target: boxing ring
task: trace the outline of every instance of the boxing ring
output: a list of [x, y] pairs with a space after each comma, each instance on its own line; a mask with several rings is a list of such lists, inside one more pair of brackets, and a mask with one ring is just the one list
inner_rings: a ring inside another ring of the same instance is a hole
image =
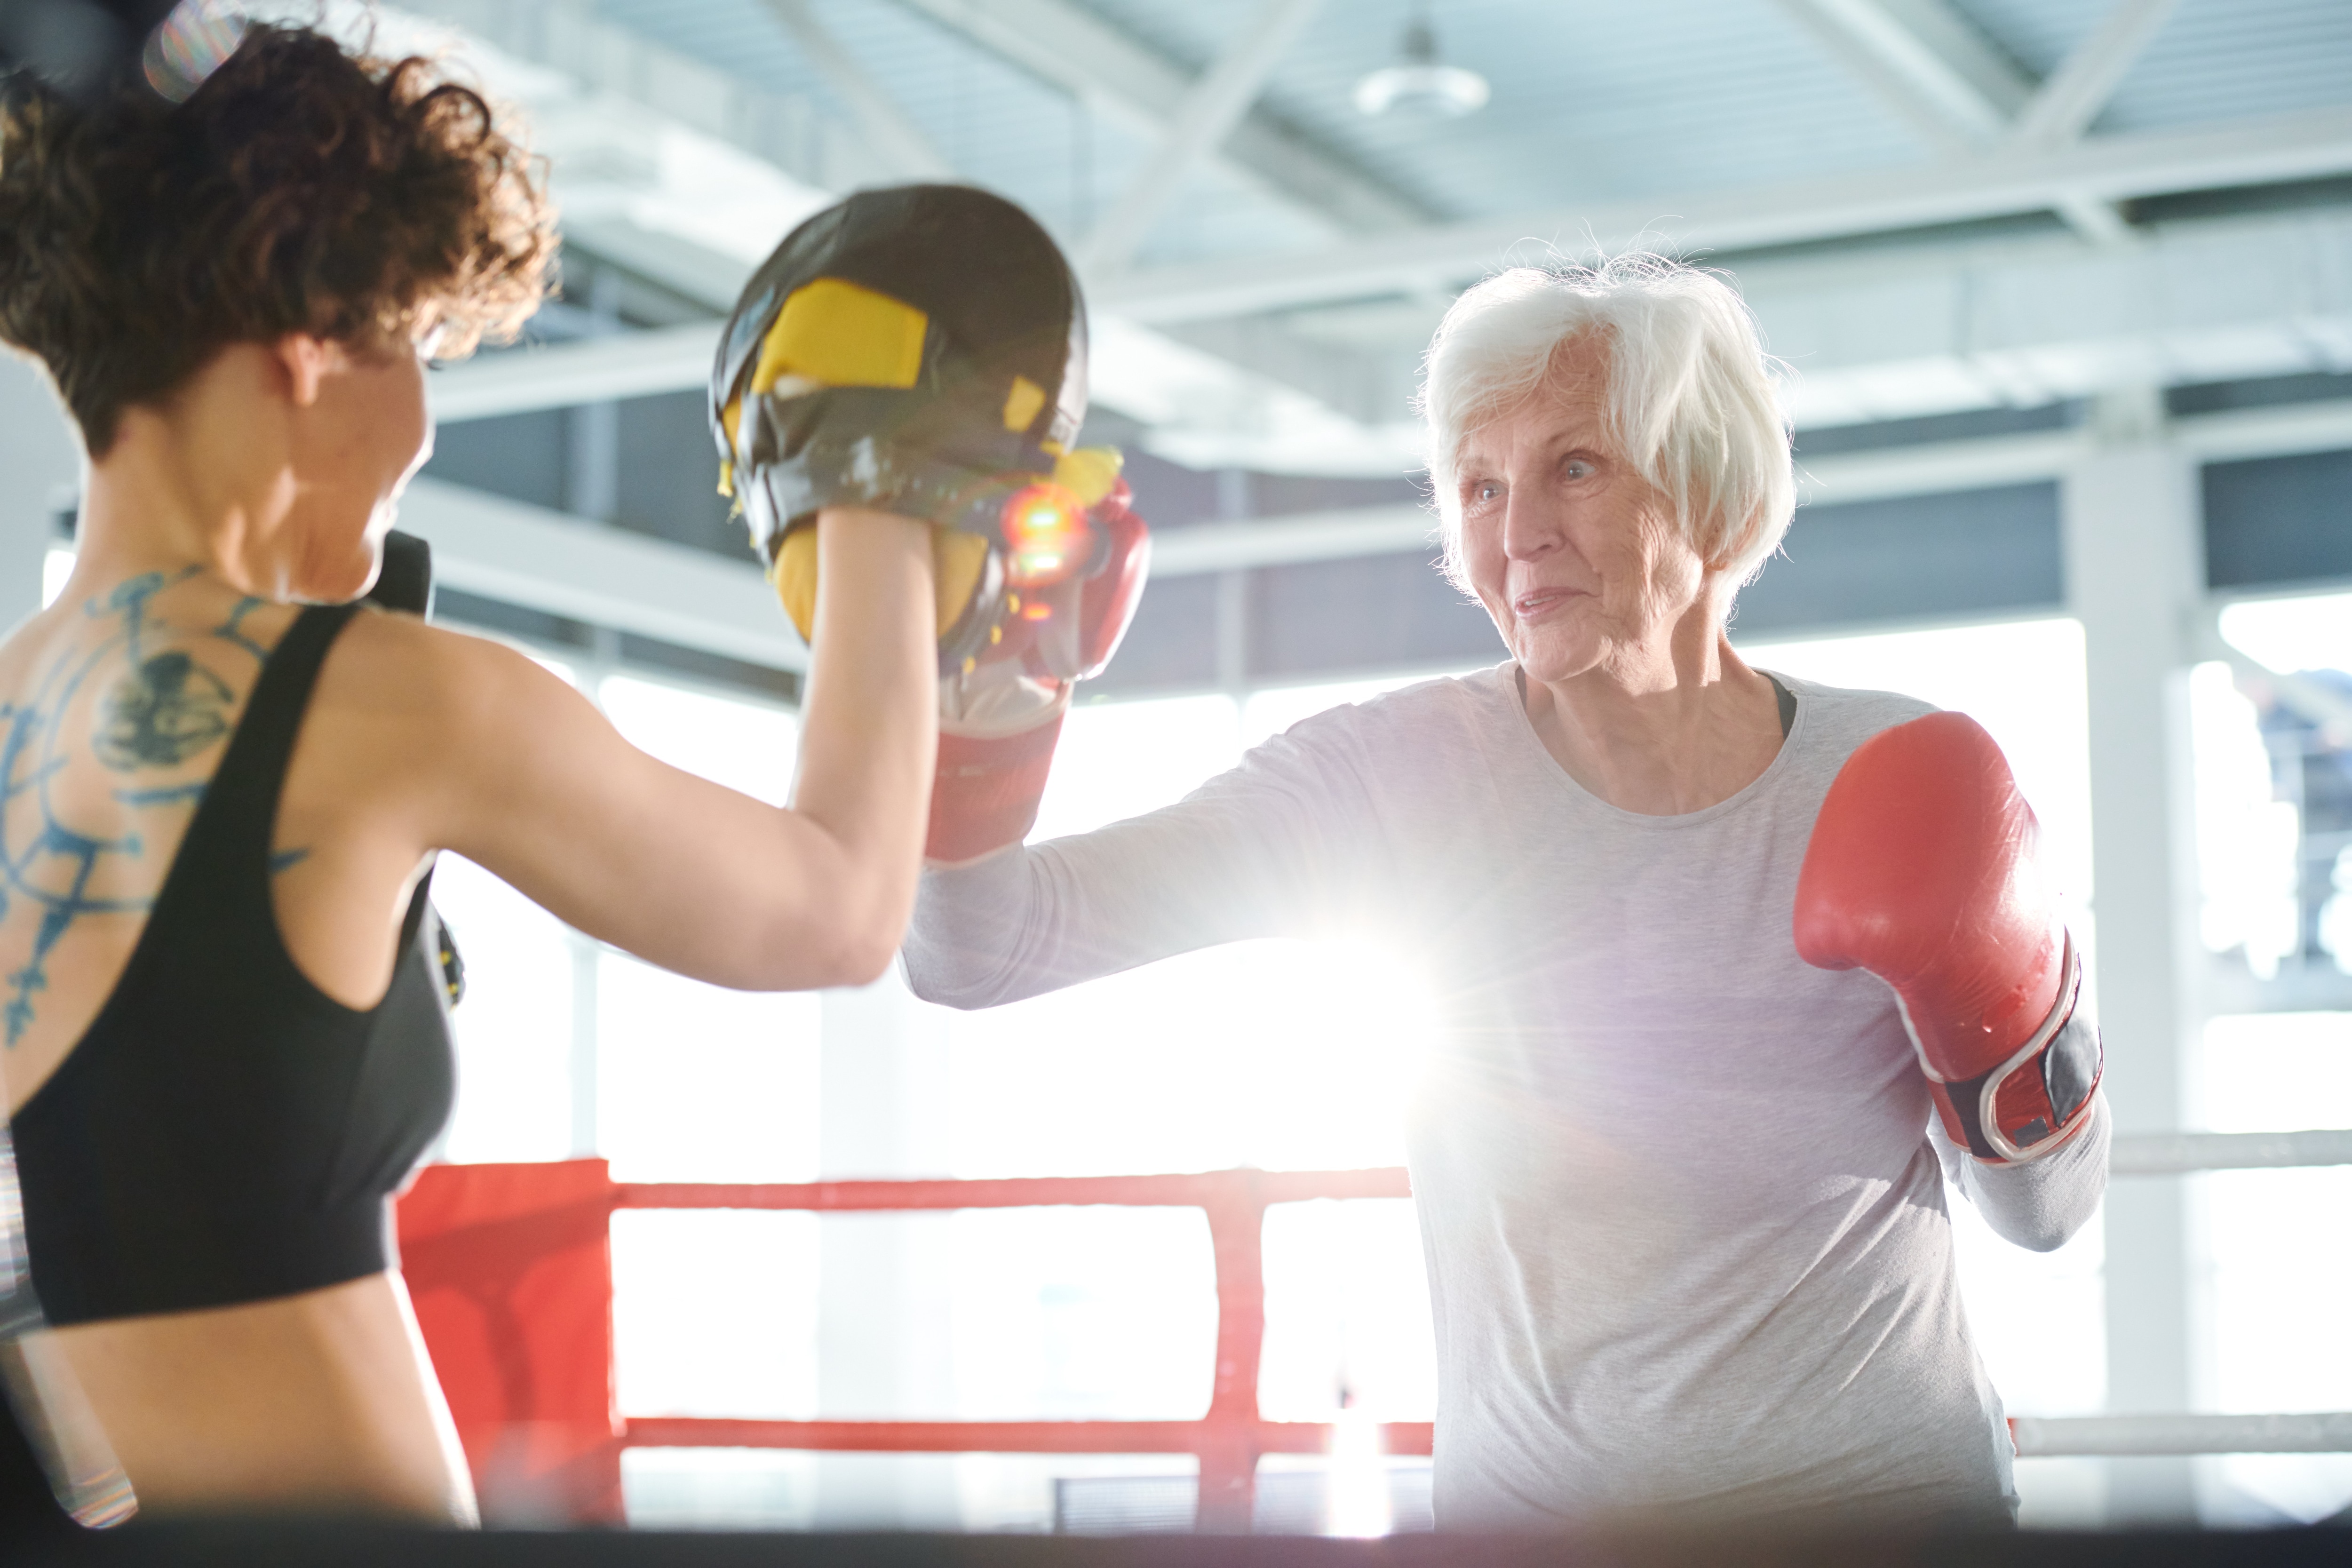
[[[853, 1452], [1193, 1454], [1200, 1464], [1196, 1529], [1236, 1533], [1249, 1530], [1261, 1456], [1328, 1452], [1331, 1424], [1265, 1420], [1256, 1404], [1265, 1309], [1261, 1239], [1268, 1205], [1310, 1200], [1409, 1197], [1403, 1168], [1326, 1172], [1230, 1171], [1139, 1176], [744, 1184], [614, 1182], [602, 1159], [548, 1163], [430, 1166], [398, 1204], [398, 1234], [405, 1278], [490, 1523], [622, 1525], [621, 1454], [631, 1447], [711, 1447]], [[611, 1218], [619, 1210], [754, 1209], [832, 1213], [929, 1212], [1070, 1205], [1198, 1208], [1205, 1214], [1212, 1236], [1218, 1313], [1211, 1399], [1196, 1420], [769, 1420], [621, 1415], [614, 1394]], [[2352, 1413], [2240, 1415], [2185, 1414], [2014, 1418], [2011, 1426], [2021, 1458], [2352, 1451]], [[2137, 1177], [2240, 1169], [2352, 1164], [2352, 1131], [2281, 1133], [2120, 1135], [2114, 1140], [2113, 1174]], [[1386, 1454], [1429, 1455], [1431, 1423], [1386, 1423], [1378, 1429]]]

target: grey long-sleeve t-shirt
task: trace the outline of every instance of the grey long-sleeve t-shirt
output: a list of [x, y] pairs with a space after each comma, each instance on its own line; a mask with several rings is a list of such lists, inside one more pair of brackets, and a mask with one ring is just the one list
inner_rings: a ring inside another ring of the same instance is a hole
[[2092, 1214], [2105, 1184], [2106, 1110], [2055, 1153], [2019, 1167], [1981, 1166], [1945, 1141], [1888, 987], [1868, 973], [1814, 970], [1792, 944], [1794, 887], [1817, 810], [1844, 759], [1870, 734], [1932, 710], [1913, 699], [1780, 679], [1799, 700], [1791, 730], [1769, 769], [1732, 798], [1687, 816], [1645, 816], [1607, 805], [1559, 769], [1528, 723], [1513, 665], [1433, 681], [1307, 719], [1165, 810], [925, 878], [903, 958], [917, 994], [965, 1008], [999, 1005], [1221, 942], [1374, 926], [1415, 952], [1436, 993], [1440, 1029], [1408, 1119], [1409, 1160], [1433, 1306], [1439, 1393], [1434, 1458], [1437, 1518], [1446, 1529], [1544, 1529], [1574, 1522], [1839, 1514], [1859, 1521], [2004, 1521], [2014, 1508], [2002, 1409], [1972, 1347], [1957, 1286], [1945, 1173], [2002, 1236], [2036, 1249], [2057, 1246]]

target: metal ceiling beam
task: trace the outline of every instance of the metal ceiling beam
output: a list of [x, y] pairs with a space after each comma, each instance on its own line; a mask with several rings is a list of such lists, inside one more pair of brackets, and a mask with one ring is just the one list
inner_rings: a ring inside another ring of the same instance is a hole
[[462, 421], [594, 402], [619, 401], [707, 386], [717, 351], [722, 323], [713, 321], [492, 353], [434, 374], [427, 384], [436, 417], [445, 421]]
[[433, 547], [436, 580], [446, 587], [574, 620], [778, 668], [804, 669], [808, 655], [758, 567], [698, 550], [606, 527], [463, 487], [421, 479], [412, 481], [399, 506], [398, 526], [425, 537]]
[[1153, 538], [1151, 574], [1156, 577], [1195, 575], [1255, 567], [1403, 552], [1433, 548], [1439, 522], [1433, 511], [1415, 504], [1307, 514], [1160, 531]]
[[2352, 171], [2352, 109], [2334, 108], [2251, 123], [2101, 137], [2047, 151], [2011, 148], [1926, 168], [1909, 167], [1781, 184], [1727, 189], [1676, 200], [1649, 196], [1612, 205], [1450, 225], [1280, 256], [1140, 269], [1101, 285], [1092, 300], [1098, 310], [1156, 323], [1227, 317], [1336, 301], [1456, 287], [1569, 236], [1576, 247], [1621, 248], [1658, 229], [1660, 213], [1682, 214], [1684, 249], [1719, 253], [1850, 237], [2044, 211], [2070, 194], [2110, 200], [2317, 177]]
[[[1090, 109], [1149, 138], [1163, 136], [1195, 82], [1196, 72], [1132, 37], [1070, 0], [899, 0], [900, 4], [1081, 99]], [[1244, 116], [1213, 157], [1228, 173], [1340, 233], [1376, 232], [1417, 226], [1435, 214], [1336, 151], [1319, 144], [1262, 110]]]
[[848, 55], [835, 38], [817, 21], [805, 0], [765, 0], [768, 6], [821, 76], [850, 109], [863, 134], [897, 175], [907, 180], [940, 181], [955, 178], [953, 166], [878, 82]]
[[[1784, 7], [1822, 38], [1853, 75], [1879, 96], [1887, 107], [1948, 153], [1984, 148], [2007, 136], [2036, 99], [2036, 83], [1945, 0], [1780, 0]], [[2129, 226], [2111, 204], [2076, 195], [2063, 195], [2052, 204], [2069, 225], [2085, 238], [2109, 244], [2129, 237]]]
[[2107, 103], [2130, 68], [2177, 8], [2179, 0], [2117, 0], [2100, 24], [2039, 88], [2017, 118], [2010, 134], [2020, 142], [2064, 142], [2079, 139]]
[[1962, 147], [1986, 143], [2001, 136], [2032, 97], [2034, 83], [1946, 0], [1780, 0], [1784, 9], [1803, 23], [1895, 111], [1941, 147]]
[[[2101, 24], [2042, 85], [2014, 120], [2011, 139], [2021, 144], [2063, 145], [2078, 140], [2111, 97], [2132, 64], [2176, 7], [2179, 0], [2117, 0]], [[2130, 237], [2130, 227], [2115, 204], [2078, 195], [2062, 199], [2057, 209], [2077, 231], [2095, 241], [2112, 242]]]
[[1165, 212], [1195, 166], [1233, 132], [1314, 12], [1320, 0], [1263, 0], [1256, 15], [1208, 71], [1187, 92], [1151, 157], [1086, 239], [1081, 267], [1093, 276], [1126, 269], [1151, 226]]
[[2028, 407], [2126, 387], [2242, 380], [2352, 368], [2352, 271], [2343, 261], [2352, 239], [2352, 215], [2339, 212], [2154, 225], [2128, 247], [2087, 249], [2061, 239], [1869, 268], [1856, 262], [1739, 268], [1740, 289], [1763, 325], [1771, 350], [1797, 370], [1783, 396], [1799, 427], [1811, 428], [1997, 406]]

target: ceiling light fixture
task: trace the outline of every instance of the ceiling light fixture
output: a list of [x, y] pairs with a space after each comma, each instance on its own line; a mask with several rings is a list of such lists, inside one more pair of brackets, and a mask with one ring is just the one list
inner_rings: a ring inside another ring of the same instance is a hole
[[1438, 63], [1436, 37], [1427, 18], [1425, 0], [1415, 0], [1399, 45], [1400, 62], [1368, 73], [1356, 84], [1352, 94], [1355, 105], [1364, 115], [1376, 117], [1398, 110], [1422, 111], [1453, 118], [1472, 113], [1488, 102], [1491, 89], [1486, 79], [1474, 70]]

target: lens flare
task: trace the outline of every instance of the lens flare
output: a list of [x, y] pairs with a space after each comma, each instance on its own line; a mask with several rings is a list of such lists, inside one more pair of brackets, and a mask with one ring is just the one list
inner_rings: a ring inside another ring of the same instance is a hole
[[183, 0], [148, 39], [142, 55], [142, 70], [153, 90], [173, 104], [184, 101], [236, 49], [243, 37], [247, 19], [225, 0]]
[[1007, 581], [1023, 588], [1043, 587], [1065, 581], [1084, 564], [1091, 537], [1084, 506], [1072, 492], [1052, 483], [1039, 482], [1022, 488], [1005, 500], [1000, 518], [1008, 552]]

